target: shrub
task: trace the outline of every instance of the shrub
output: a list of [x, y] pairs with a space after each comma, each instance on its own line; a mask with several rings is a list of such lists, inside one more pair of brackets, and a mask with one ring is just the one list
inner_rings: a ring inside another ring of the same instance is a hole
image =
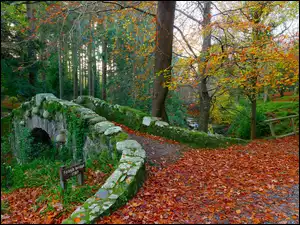
[[11, 137], [7, 136], [5, 137], [1, 137], [1, 188], [10, 188], [8, 187], [12, 186], [12, 175], [13, 177], [12, 171], [12, 167], [13, 161], [11, 148], [9, 138]]
[[187, 114], [187, 110], [185, 106], [184, 108], [183, 102], [180, 98], [180, 94], [179, 96], [178, 92], [170, 91], [167, 98], [166, 103], [166, 108], [167, 114], [169, 121], [170, 125], [185, 127], [187, 127], [185, 120], [184, 120]]
[[[245, 104], [240, 107], [240, 111], [236, 115], [228, 131], [228, 134], [230, 134], [236, 137], [244, 139], [250, 139], [251, 133], [251, 109], [249, 104]], [[257, 109], [256, 118], [256, 136], [257, 138], [265, 136], [269, 134], [270, 133], [268, 125], [263, 121], [267, 119], [267, 118], [262, 110]]]

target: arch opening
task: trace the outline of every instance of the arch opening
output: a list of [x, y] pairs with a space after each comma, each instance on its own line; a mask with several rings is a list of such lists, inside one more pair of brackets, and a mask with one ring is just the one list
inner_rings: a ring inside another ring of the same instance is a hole
[[31, 147], [29, 155], [30, 159], [41, 158], [39, 157], [50, 158], [48, 159], [55, 157], [54, 148], [54, 146], [49, 135], [46, 131], [41, 128], [35, 128], [31, 130], [31, 136], [32, 140], [31, 143]]

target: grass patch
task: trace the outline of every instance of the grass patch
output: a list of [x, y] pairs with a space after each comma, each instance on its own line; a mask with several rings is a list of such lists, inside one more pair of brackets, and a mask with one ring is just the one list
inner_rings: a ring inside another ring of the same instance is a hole
[[8, 201], [4, 201], [6, 200], [2, 201], [1, 199], [1, 215], [4, 214], [9, 213], [9, 205]]
[[[64, 212], [71, 212], [74, 208], [74, 206], [82, 204], [98, 190], [102, 186], [106, 179], [114, 170], [117, 166], [119, 159], [119, 155], [109, 155], [107, 152], [99, 154], [98, 159], [90, 160], [86, 163], [86, 169], [84, 175], [84, 185], [79, 186], [77, 182], [77, 176], [70, 178], [67, 182], [67, 188], [63, 191], [60, 185], [59, 169], [63, 165], [67, 166], [71, 164], [71, 160], [65, 163], [57, 160], [36, 159], [26, 164], [22, 165], [16, 164], [12, 166], [12, 186], [8, 188], [3, 188], [0, 190], [7, 194], [8, 194], [20, 188], [42, 187], [42, 192], [37, 199], [33, 207], [38, 208], [47, 203], [47, 207], [41, 212], [43, 214], [47, 212], [56, 210], [53, 206], [52, 202], [59, 202], [62, 204]], [[95, 178], [95, 171], [102, 174], [101, 178]]]
[[[263, 112], [264, 112], [268, 119], [283, 117], [299, 114], [299, 100], [293, 101], [281, 101], [295, 96], [285, 96], [281, 98], [278, 98], [279, 101], [272, 101], [264, 103], [260, 101], [257, 107], [257, 108]], [[274, 123], [274, 130], [276, 135], [280, 135], [292, 132], [293, 131], [292, 124], [290, 120], [291, 119], [284, 119]], [[296, 128], [297, 127], [299, 127], [299, 119], [297, 116], [296, 118], [294, 118]]]

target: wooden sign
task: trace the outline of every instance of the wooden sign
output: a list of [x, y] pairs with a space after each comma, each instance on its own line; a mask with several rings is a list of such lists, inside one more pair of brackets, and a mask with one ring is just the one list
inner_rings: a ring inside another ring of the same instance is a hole
[[78, 181], [79, 185], [83, 185], [84, 181], [84, 180], [85, 163], [84, 162], [80, 162], [82, 163], [75, 164], [69, 167], [64, 166], [60, 167], [60, 183], [63, 189], [66, 189], [67, 181], [70, 178], [74, 176], [77, 176]]

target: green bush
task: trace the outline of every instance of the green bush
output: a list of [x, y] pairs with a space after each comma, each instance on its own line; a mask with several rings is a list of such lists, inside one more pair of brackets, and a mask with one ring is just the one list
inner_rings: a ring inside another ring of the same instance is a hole
[[22, 164], [26, 163], [32, 160], [39, 158], [43, 158], [49, 160], [54, 160], [57, 154], [56, 153], [56, 149], [52, 146], [47, 145], [49, 144], [39, 143], [33, 143], [33, 137], [32, 137], [30, 129], [29, 129], [25, 127], [20, 127], [20, 132], [18, 136], [18, 143], [19, 149], [18, 156]]
[[111, 152], [107, 149], [105, 149], [100, 152], [96, 159], [90, 160], [92, 159], [87, 160], [87, 167], [89, 167], [93, 169], [94, 170], [99, 169], [103, 172], [105, 173], [109, 173], [113, 170], [117, 168], [121, 156], [120, 152], [119, 154], [115, 148], [113, 151], [114, 152]]
[[[229, 126], [228, 134], [232, 135], [232, 136], [244, 139], [250, 139], [251, 135], [251, 109], [249, 104], [242, 103], [244, 107], [240, 107], [240, 111], [236, 115], [230, 127]], [[270, 131], [268, 125], [263, 121], [267, 119], [267, 118], [262, 110], [258, 109], [257, 108], [256, 119], [256, 137], [259, 138], [270, 134]]]
[[13, 185], [12, 180], [12, 175], [13, 177], [12, 170], [12, 164], [16, 163], [13, 160], [12, 155], [12, 151], [9, 139], [11, 137], [9, 136], [4, 136], [6, 137], [1, 137], [1, 188], [8, 188]]
[[187, 114], [187, 110], [185, 106], [184, 107], [183, 102], [180, 98], [180, 96], [178, 92], [170, 91], [167, 98], [166, 103], [166, 108], [167, 114], [169, 121], [170, 125], [178, 126], [183, 127], [187, 127], [185, 120], [184, 120]]

